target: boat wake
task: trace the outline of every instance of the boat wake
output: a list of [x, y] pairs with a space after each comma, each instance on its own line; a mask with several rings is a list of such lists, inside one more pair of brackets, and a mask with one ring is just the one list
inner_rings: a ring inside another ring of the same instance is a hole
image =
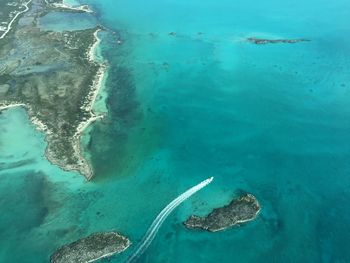
[[141, 241], [136, 248], [133, 254], [127, 259], [126, 263], [136, 262], [139, 258], [149, 246], [155, 237], [158, 231], [162, 224], [165, 220], [175, 208], [194, 194], [212, 182], [213, 178], [212, 177], [205, 180], [193, 187], [189, 189], [185, 192], [179, 196], [170, 203], [160, 212], [147, 231], [145, 235]]

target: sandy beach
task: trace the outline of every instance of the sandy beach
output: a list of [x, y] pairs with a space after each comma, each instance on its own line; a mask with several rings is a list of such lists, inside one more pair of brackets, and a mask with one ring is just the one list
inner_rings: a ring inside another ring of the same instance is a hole
[[22, 107], [29, 113], [28, 115], [30, 116], [30, 120], [33, 124], [37, 130], [44, 132], [47, 134], [49, 134], [51, 133], [46, 125], [36, 117], [35, 117], [31, 108], [31, 107], [23, 103], [7, 103], [9, 104], [4, 104], [0, 105], [0, 112], [8, 109], [18, 107]]
[[14, 103], [10, 104], [0, 105], [0, 112], [7, 109], [15, 107], [19, 107], [20, 106], [25, 107], [26, 105], [22, 103]]
[[[84, 158], [81, 153], [81, 149], [80, 142], [81, 136], [85, 129], [94, 122], [104, 117], [104, 115], [97, 115], [93, 110], [93, 106], [99, 92], [101, 88], [107, 69], [107, 64], [101, 63], [100, 62], [100, 66], [92, 85], [91, 89], [85, 100], [81, 109], [86, 112], [88, 112], [90, 116], [87, 120], [83, 121], [79, 124], [75, 133], [73, 137], [73, 141], [72, 141], [75, 152], [79, 158], [81, 162], [82, 166], [86, 166], [87, 172], [84, 174], [88, 181], [93, 177], [93, 174], [91, 166]], [[97, 48], [101, 41], [99, 37], [98, 38], [98, 33], [101, 29], [97, 29], [94, 33], [95, 41], [92, 45], [87, 55], [89, 61], [97, 63], [97, 61], [95, 57], [95, 53]]]
[[[63, 1], [62, 3], [52, 3], [51, 5], [57, 8], [60, 8], [73, 10], [86, 12], [90, 13], [94, 13], [93, 12], [89, 7], [88, 5], [83, 5], [75, 7], [72, 6], [68, 4]], [[51, 4], [46, 0], [45, 0], [46, 4]]]
[[[80, 136], [87, 126], [93, 122], [99, 119], [103, 118], [104, 115], [96, 115], [93, 111], [93, 106], [102, 85], [103, 80], [105, 76], [107, 69], [107, 65], [105, 64], [100, 64], [100, 67], [97, 73], [91, 89], [84, 102], [84, 106], [81, 107], [81, 109], [87, 112], [89, 112], [90, 116], [90, 118], [85, 121], [80, 123], [75, 134], [75, 136]], [[100, 29], [97, 29], [94, 34], [95, 37], [95, 41], [91, 47], [88, 53], [88, 57], [89, 61], [93, 61], [96, 62], [95, 56], [95, 52], [101, 40], [100, 40], [98, 36], [98, 31], [99, 33]]]

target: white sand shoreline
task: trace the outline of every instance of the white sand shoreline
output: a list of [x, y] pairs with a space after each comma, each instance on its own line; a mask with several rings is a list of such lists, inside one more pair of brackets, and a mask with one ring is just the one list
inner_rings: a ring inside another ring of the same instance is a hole
[[10, 104], [3, 103], [5, 104], [1, 104], [0, 107], [0, 112], [4, 110], [5, 110], [15, 107], [26, 107], [26, 105], [22, 103], [11, 103], [13, 104], [9, 103]]
[[88, 53], [88, 57], [89, 61], [92, 61], [97, 62], [97, 60], [95, 56], [95, 54], [99, 45], [101, 41], [102, 40], [98, 37], [98, 33], [102, 30], [101, 29], [97, 29], [94, 33], [95, 42], [93, 44], [90, 49]]
[[54, 3], [53, 6], [59, 8], [69, 9], [72, 10], [81, 11], [89, 13], [90, 13], [94, 12], [86, 5], [83, 5], [76, 7], [71, 6], [63, 3], [62, 4]]
[[93, 173], [91, 165], [87, 160], [83, 157], [81, 147], [81, 137], [85, 129], [89, 127], [93, 123], [98, 120], [102, 119], [106, 115], [102, 114], [96, 114], [93, 109], [94, 104], [99, 93], [101, 89], [104, 78], [107, 71], [107, 64], [98, 62], [95, 56], [95, 53], [101, 41], [98, 36], [98, 32], [102, 29], [97, 29], [94, 33], [95, 41], [92, 45], [88, 53], [87, 52], [87, 57], [90, 62], [98, 63], [99, 64], [99, 68], [92, 85], [91, 89], [86, 98], [81, 108], [84, 112], [88, 112], [90, 116], [87, 120], [84, 121], [79, 124], [73, 137], [73, 147], [75, 152], [79, 158], [81, 163], [85, 163], [88, 169], [88, 174], [84, 174], [88, 181], [93, 177]]
[[17, 17], [23, 13], [27, 12], [29, 9], [28, 5], [33, 1], [31, 0], [29, 0], [29, 1], [23, 4], [22, 6], [26, 7], [25, 8], [25, 10], [18, 12], [13, 18], [7, 26], [6, 32], [5, 30], [4, 32], [0, 37], [0, 39], [2, 39], [8, 34], [12, 27], [11, 27], [13, 23], [17, 18]]
[[[99, 63], [100, 66], [92, 85], [92, 87], [89, 93], [86, 98], [86, 101], [83, 103], [86, 105], [80, 108], [90, 114], [90, 118], [85, 121], [80, 123], [74, 136], [80, 136], [83, 131], [93, 122], [104, 117], [104, 114], [98, 115], [93, 111], [93, 106], [95, 102], [101, 88], [103, 80], [105, 76], [107, 69], [107, 64]], [[95, 53], [101, 41], [99, 37], [98, 38], [98, 33], [101, 29], [97, 29], [94, 33], [95, 41], [91, 47], [88, 53], [88, 57], [89, 61], [97, 63], [97, 59], [95, 57]]]
[[[0, 104], [0, 112], [13, 108], [20, 107], [22, 107], [29, 113], [33, 112], [32, 111], [31, 107], [24, 103], [19, 103], [15, 102], [13, 103], [4, 103]], [[32, 114], [28, 114], [31, 122], [32, 122], [37, 130], [45, 132], [47, 134], [51, 134], [51, 133], [46, 125], [36, 117], [32, 116]]]
[[74, 7], [63, 2], [61, 3], [50, 3], [46, 0], [45, 1], [45, 3], [48, 5], [52, 5], [53, 7], [67, 9], [72, 10], [85, 12], [89, 13], [93, 13], [93, 12], [89, 7], [88, 5], [82, 5], [75, 7]]

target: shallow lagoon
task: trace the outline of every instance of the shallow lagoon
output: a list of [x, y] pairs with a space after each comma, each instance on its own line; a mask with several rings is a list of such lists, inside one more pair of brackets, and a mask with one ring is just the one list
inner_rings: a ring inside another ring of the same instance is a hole
[[41, 18], [39, 22], [41, 29], [48, 31], [59, 31], [57, 32], [67, 31], [82, 30], [96, 27], [98, 23], [94, 16], [88, 13], [75, 13], [63, 12], [57, 11], [59, 12], [51, 12]]
[[[119, 1], [106, 0], [102, 1], [87, 1], [97, 12], [99, 22], [117, 32], [117, 36], [110, 33], [102, 34], [102, 55], [110, 62], [110, 72], [107, 80], [109, 117], [96, 125], [84, 139], [97, 172], [94, 182], [86, 183], [76, 174], [63, 172], [49, 164], [42, 156], [45, 148], [43, 136], [35, 132], [22, 110], [11, 110], [1, 115], [0, 147], [7, 150], [1, 159], [5, 164], [34, 159], [38, 161], [0, 172], [0, 180], [5, 181], [1, 201], [1, 210], [10, 216], [2, 221], [0, 229], [6, 228], [13, 218], [22, 218], [28, 210], [33, 211], [27, 222], [20, 220], [6, 232], [1, 232], [3, 243], [0, 254], [4, 262], [11, 262], [13, 255], [31, 262], [46, 262], [49, 255], [58, 245], [71, 241], [95, 231], [116, 229], [129, 236], [134, 243], [140, 239], [158, 212], [170, 201], [189, 187], [210, 176], [215, 176], [214, 182], [178, 208], [164, 224], [155, 240], [140, 262], [266, 262], [267, 257], [271, 262], [346, 262], [350, 260], [348, 227], [350, 211], [346, 203], [349, 198], [350, 147], [349, 72], [349, 36], [346, 24], [349, 7], [347, 2], [299, 1], [292, 3], [270, 1], [262, 3], [247, 1], [161, 1]], [[252, 192], [262, 204], [262, 212], [256, 221], [242, 227], [215, 234], [187, 231], [180, 223], [192, 213], [203, 214], [215, 206], [223, 205], [242, 191]], [[311, 42], [289, 45], [274, 45], [258, 46], [242, 41], [246, 36], [297, 38], [310, 38]], [[19, 201], [12, 190], [25, 193], [27, 202]], [[122, 262], [129, 252], [116, 257], [111, 262]], [[117, 45], [117, 39], [123, 39], [123, 45]], [[18, 229], [9, 241], [7, 237], [13, 232]], [[176, 31], [176, 37], [167, 34]], [[15, 159], [5, 159], [12, 155]]]

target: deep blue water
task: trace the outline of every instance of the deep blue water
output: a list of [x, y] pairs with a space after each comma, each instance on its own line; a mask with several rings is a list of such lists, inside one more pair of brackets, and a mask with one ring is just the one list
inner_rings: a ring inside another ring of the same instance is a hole
[[[86, 0], [95, 11], [98, 21], [111, 30], [100, 34], [102, 56], [111, 64], [106, 82], [108, 118], [94, 125], [85, 139], [96, 174], [94, 182], [86, 183], [76, 174], [63, 172], [47, 163], [43, 157], [43, 135], [39, 136], [29, 124], [23, 111], [12, 110], [0, 115], [1, 127], [24, 127], [14, 132], [5, 128], [0, 129], [0, 146], [9, 153], [0, 155], [0, 164], [29, 159], [25, 153], [35, 149], [30, 162], [15, 169], [1, 169], [0, 180], [7, 183], [0, 193], [0, 208], [8, 217], [1, 217], [0, 230], [0, 262], [45, 262], [56, 247], [96, 231], [118, 230], [137, 243], [159, 211], [170, 201], [189, 187], [211, 176], [215, 177], [214, 182], [182, 205], [169, 217], [140, 262], [341, 262], [350, 262], [348, 225], [350, 221], [350, 143], [350, 33], [350, 3], [346, 1], [257, 1], [142, 0]], [[250, 192], [258, 198], [263, 209], [257, 220], [241, 227], [214, 234], [186, 230], [181, 222], [194, 213], [203, 214], [226, 203], [243, 192]], [[251, 36], [271, 38], [306, 38], [312, 41], [295, 44], [254, 45], [243, 40]], [[122, 262], [133, 248], [113, 258], [111, 262]], [[30, 137], [33, 145], [18, 145], [14, 142]], [[26, 193], [25, 203], [15, 193], [20, 189]], [[15, 232], [9, 242], [6, 237]], [[6, 228], [12, 221], [13, 228]], [[122, 45], [117, 44], [118, 39], [123, 41]]]

